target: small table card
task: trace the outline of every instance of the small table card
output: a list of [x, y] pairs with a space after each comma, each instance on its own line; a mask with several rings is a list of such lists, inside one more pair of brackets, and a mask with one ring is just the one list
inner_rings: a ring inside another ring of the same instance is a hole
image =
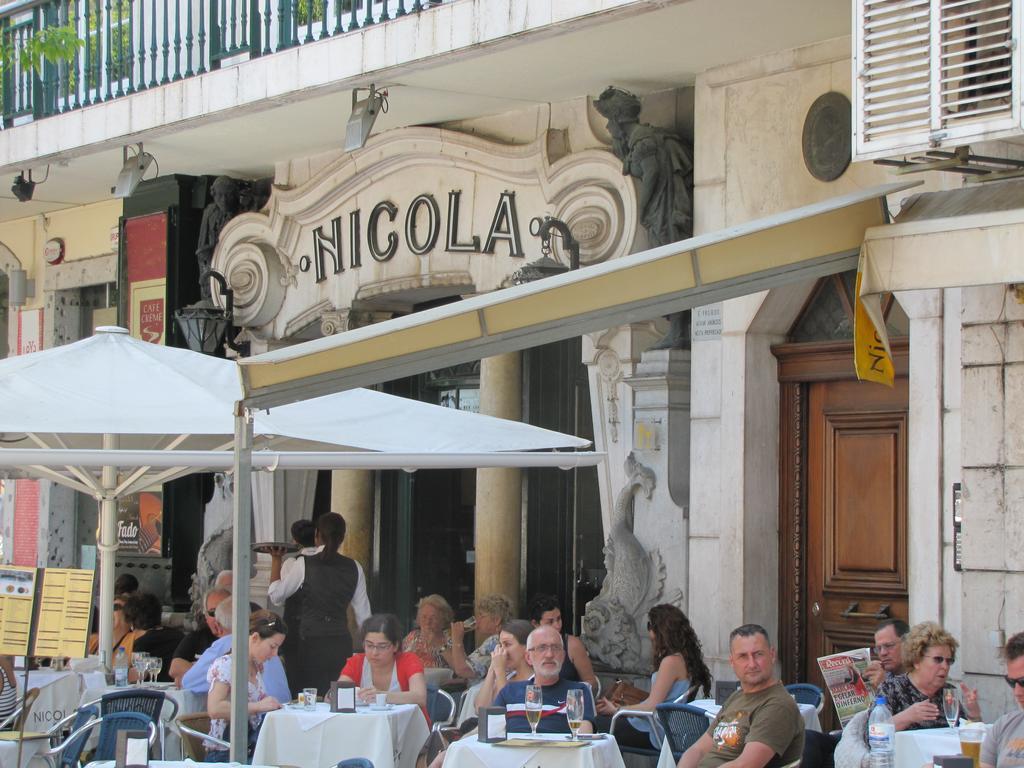
[[356, 710], [356, 687], [354, 683], [347, 681], [332, 681], [329, 693], [330, 712], [347, 713], [354, 713]]
[[138, 731], [125, 730], [118, 732], [115, 750], [115, 768], [146, 768], [149, 764], [149, 740], [147, 731]]
[[480, 707], [478, 711], [478, 741], [488, 743], [495, 743], [506, 739], [506, 711], [504, 707]]

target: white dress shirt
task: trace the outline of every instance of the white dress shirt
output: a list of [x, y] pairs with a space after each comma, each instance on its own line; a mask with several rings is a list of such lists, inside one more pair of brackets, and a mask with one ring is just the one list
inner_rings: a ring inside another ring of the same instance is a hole
[[[297, 557], [288, 560], [282, 563], [281, 579], [271, 582], [268, 588], [268, 598], [277, 605], [283, 605], [285, 600], [301, 588], [304, 582], [305, 574], [305, 564], [304, 555], [318, 554], [324, 549], [322, 545], [315, 548], [304, 548]], [[366, 588], [366, 582], [363, 570], [358, 561], [354, 561], [357, 568], [357, 580], [356, 587], [350, 602], [357, 624], [360, 625], [372, 614]]]

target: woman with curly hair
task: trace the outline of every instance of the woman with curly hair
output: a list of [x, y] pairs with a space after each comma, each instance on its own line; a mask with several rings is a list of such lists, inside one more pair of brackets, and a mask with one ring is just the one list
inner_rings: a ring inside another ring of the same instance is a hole
[[[947, 681], [959, 643], [950, 633], [934, 622], [923, 622], [914, 626], [903, 639], [902, 656], [906, 673], [894, 676], [884, 681], [879, 687], [877, 695], [886, 697], [896, 731], [948, 727], [943, 711], [943, 690], [951, 685]], [[854, 716], [844, 727], [843, 734], [834, 756], [835, 768], [866, 768], [870, 760], [867, 741], [868, 710]], [[961, 683], [961, 713], [973, 720], [981, 720], [977, 691]]]
[[[682, 611], [673, 605], [660, 604], [649, 610], [647, 629], [652, 646], [654, 671], [651, 677], [650, 695], [640, 703], [627, 707], [631, 709], [653, 711], [658, 704], [679, 699], [692, 690], [694, 694], [701, 688], [708, 697], [711, 689], [711, 674], [703, 658], [701, 643], [687, 617]], [[614, 735], [618, 743], [623, 746], [660, 748], [648, 720], [630, 717], [627, 723], [618, 722]], [[607, 730], [611, 717], [621, 707], [603, 697], [597, 702], [597, 712], [606, 717], [598, 719], [598, 730]]]

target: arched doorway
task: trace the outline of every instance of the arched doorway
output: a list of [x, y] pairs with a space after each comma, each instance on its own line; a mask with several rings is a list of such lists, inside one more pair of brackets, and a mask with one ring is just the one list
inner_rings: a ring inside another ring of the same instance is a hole
[[[852, 350], [855, 271], [820, 279], [791, 327], [786, 341], [771, 348], [777, 360], [780, 389], [780, 647], [784, 679], [823, 684], [816, 660], [820, 656], [872, 644], [874, 627], [882, 618], [907, 618], [908, 609], [907, 503], [908, 319], [891, 296], [885, 306], [897, 377], [894, 387], [856, 381]], [[833, 716], [830, 708], [822, 713], [826, 726]]]

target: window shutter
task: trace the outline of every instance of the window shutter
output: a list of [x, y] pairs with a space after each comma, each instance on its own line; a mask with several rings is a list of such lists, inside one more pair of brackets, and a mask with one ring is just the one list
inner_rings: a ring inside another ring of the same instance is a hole
[[856, 0], [854, 75], [855, 101], [855, 159], [870, 159], [1020, 134], [1020, 66], [1016, 43], [1021, 0]]

